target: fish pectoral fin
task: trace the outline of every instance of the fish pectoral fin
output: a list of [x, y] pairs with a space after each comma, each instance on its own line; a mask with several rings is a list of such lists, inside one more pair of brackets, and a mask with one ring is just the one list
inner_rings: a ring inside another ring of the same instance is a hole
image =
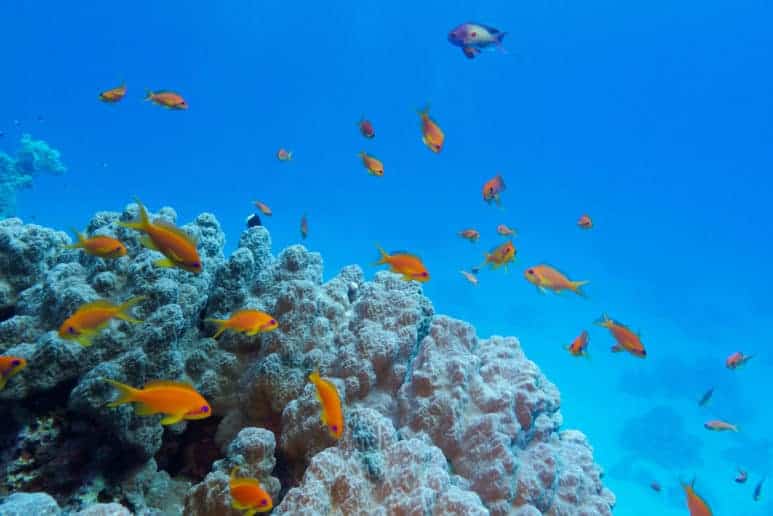
[[177, 414], [170, 414], [165, 417], [160, 421], [162, 425], [166, 426], [175, 424], [183, 420], [185, 413], [179, 413]]
[[137, 403], [135, 406], [135, 414], [141, 416], [148, 416], [157, 413], [157, 411], [147, 405], [143, 403]]
[[140, 238], [140, 243], [145, 247], [152, 250], [158, 250], [157, 246], [155, 244], [149, 236], [145, 235]]
[[413, 278], [410, 276], [406, 274], [402, 274], [401, 279], [404, 281], [413, 281]]
[[164, 259], [155, 260], [154, 265], [159, 266], [157, 267], [168, 268], [175, 267], [175, 264], [171, 259], [167, 258], [162, 258]]
[[539, 286], [536, 287], [538, 291], [539, 292], [544, 295], [547, 294], [547, 290], [542, 286], [537, 285]]
[[623, 348], [619, 345], [614, 345], [613, 347], [612, 345], [611, 351], [615, 353], [623, 351]]
[[87, 331], [81, 331], [80, 335], [75, 339], [79, 344], [85, 347], [89, 347], [93, 344], [93, 340], [97, 333], [96, 331], [91, 331], [85, 330]]

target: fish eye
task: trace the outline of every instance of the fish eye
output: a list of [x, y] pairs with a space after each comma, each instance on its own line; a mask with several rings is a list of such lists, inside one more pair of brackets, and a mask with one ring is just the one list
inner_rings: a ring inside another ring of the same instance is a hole
[[201, 266], [200, 262], [193, 262], [192, 265], [192, 267], [196, 268], [200, 268]]
[[264, 506], [268, 504], [268, 500], [264, 498], [262, 499], [261, 499], [260, 503], [263, 507]]
[[200, 412], [204, 413], [208, 413], [209, 411], [209, 407], [207, 406], [202, 406], [200, 410]]
[[271, 319], [269, 322], [270, 326], [271, 325], [277, 324], [276, 323], [275, 319]]
[[338, 426], [334, 424], [334, 425], [331, 426], [332, 430], [335, 432], [339, 431], [338, 430]]
[[528, 273], [526, 274], [533, 275], [534, 273], [533, 269], [529, 269], [526, 272]]
[[12, 366], [15, 367], [21, 364], [21, 361], [17, 359], [15, 361], [14, 359], [11, 363]]
[[73, 334], [73, 335], [76, 334], [76, 331], [74, 327], [73, 326], [69, 326], [67, 329], [68, 333]]
[[470, 33], [470, 36], [473, 38], [475, 38], [477, 35], [478, 34], [474, 31]]
[[423, 277], [425, 277], [429, 274], [426, 272], [422, 272], [421, 275]]

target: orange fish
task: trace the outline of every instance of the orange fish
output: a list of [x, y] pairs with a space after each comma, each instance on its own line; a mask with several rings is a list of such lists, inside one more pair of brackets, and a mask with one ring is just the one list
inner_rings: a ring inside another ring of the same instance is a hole
[[360, 152], [358, 155], [362, 160], [363, 164], [370, 174], [376, 176], [383, 176], [384, 172], [384, 167], [382, 162], [378, 159], [364, 152]]
[[477, 285], [479, 280], [478, 279], [476, 275], [470, 272], [465, 271], [461, 270], [463, 271], [459, 271], [468, 281], [474, 285]]
[[109, 103], [114, 103], [118, 102], [123, 99], [127, 90], [126, 85], [127, 84], [123, 83], [118, 86], [111, 89], [106, 90], [99, 94], [99, 99], [104, 102]]
[[562, 273], [556, 269], [548, 265], [540, 264], [527, 269], [524, 274], [525, 278], [531, 283], [536, 286], [540, 292], [545, 293], [549, 290], [558, 293], [564, 290], [570, 290], [584, 297], [581, 287], [589, 283], [589, 281], [574, 281], [570, 280]]
[[126, 255], [127, 251], [125, 247], [121, 242], [114, 238], [106, 236], [96, 236], [89, 238], [85, 238], [84, 235], [73, 229], [76, 235], [77, 242], [71, 245], [64, 246], [68, 249], [82, 248], [89, 254], [104, 258], [118, 258]]
[[583, 229], [590, 229], [593, 227], [593, 223], [591, 218], [588, 214], [583, 214], [579, 219], [577, 223], [578, 226]]
[[279, 161], [288, 161], [292, 160], [292, 152], [288, 151], [283, 148], [280, 148], [277, 152], [276, 156]]
[[255, 201], [254, 204], [264, 215], [270, 216], [272, 215], [272, 211], [269, 206], [259, 201]]
[[496, 230], [499, 235], [506, 236], [512, 236], [516, 235], [516, 231], [513, 229], [504, 224], [499, 224], [496, 229]]
[[309, 380], [316, 386], [316, 397], [322, 406], [321, 417], [322, 423], [327, 426], [330, 436], [338, 440], [343, 434], [344, 428], [344, 420], [341, 400], [334, 384], [328, 380], [321, 378], [318, 372], [314, 371], [309, 376]]
[[583, 330], [579, 336], [575, 338], [573, 342], [565, 348], [574, 356], [582, 356], [589, 357], [587, 350], [589, 343], [589, 335], [587, 331]]
[[94, 337], [115, 318], [134, 323], [143, 322], [128, 315], [128, 310], [134, 305], [143, 300], [145, 296], [138, 296], [130, 299], [120, 305], [115, 305], [109, 301], [103, 299], [81, 305], [73, 314], [62, 323], [58, 331], [60, 338], [76, 341], [83, 346], [90, 346]]
[[682, 487], [686, 495], [686, 500], [690, 516], [712, 516], [712, 512], [708, 505], [693, 489], [694, 481], [690, 484], [683, 483]]
[[308, 222], [306, 214], [303, 214], [300, 223], [300, 229], [301, 235], [303, 239], [306, 239], [308, 232]]
[[189, 384], [182, 382], [162, 380], [148, 382], [143, 389], [137, 389], [128, 385], [109, 379], [103, 379], [119, 390], [119, 397], [106, 406], [113, 408], [126, 403], [138, 403], [135, 411], [136, 415], [145, 416], [159, 414], [165, 414], [164, 418], [160, 421], [162, 425], [172, 425], [184, 420], [204, 419], [211, 415], [211, 408], [208, 402]]
[[24, 358], [13, 356], [0, 356], [0, 391], [3, 390], [8, 380], [26, 367], [27, 362]]
[[661, 487], [659, 483], [655, 481], [653, 481], [650, 485], [651, 488], [656, 492], [660, 492], [662, 488]]
[[487, 181], [483, 186], [482, 192], [484, 201], [490, 204], [492, 201], [496, 202], [497, 206], [501, 206], [500, 194], [506, 189], [505, 184], [501, 175], [498, 175]]
[[230, 495], [232, 499], [231, 505], [234, 509], [246, 511], [243, 516], [252, 516], [256, 513], [267, 512], [273, 509], [273, 502], [269, 493], [265, 491], [258, 480], [253, 478], [237, 478], [236, 475], [239, 467], [235, 467], [231, 470], [229, 484]]
[[742, 366], [749, 360], [754, 357], [751, 355], [745, 355], [741, 352], [736, 352], [727, 357], [726, 362], [726, 367], [732, 370], [736, 369]]
[[474, 229], [470, 228], [459, 232], [458, 234], [459, 236], [468, 240], [473, 243], [477, 242], [479, 240], [480, 236], [479, 232]]
[[748, 473], [744, 470], [740, 468], [737, 468], [738, 472], [738, 474], [734, 480], [737, 483], [744, 483], [747, 481], [748, 477]]
[[646, 358], [647, 354], [640, 337], [626, 326], [609, 318], [607, 314], [603, 314], [601, 318], [595, 323], [608, 329], [617, 343], [612, 348], [613, 352], [627, 351], [637, 357]]
[[445, 137], [443, 132], [440, 128], [429, 116], [429, 105], [422, 110], [417, 111], [421, 119], [422, 141], [431, 151], [438, 153], [442, 150]]
[[244, 333], [249, 336], [253, 336], [259, 333], [269, 332], [275, 330], [278, 326], [276, 319], [269, 314], [258, 310], [248, 309], [243, 309], [233, 313], [229, 319], [207, 319], [206, 321], [217, 325], [218, 329], [212, 338], [218, 338], [225, 330], [229, 329], [238, 333]]
[[177, 110], [187, 110], [189, 106], [180, 94], [172, 91], [162, 91], [154, 92], [147, 89], [145, 100], [170, 109]]
[[368, 120], [361, 118], [358, 124], [361, 133], [365, 138], [372, 139], [375, 137], [375, 132], [372, 123]]
[[726, 422], [721, 420], [711, 420], [704, 423], [704, 427], [708, 430], [720, 432], [727, 431], [737, 432], [739, 431], [737, 426]]
[[494, 270], [503, 265], [506, 272], [508, 269], [508, 263], [514, 261], [517, 252], [512, 240], [511, 240], [493, 248], [490, 252], [485, 254], [485, 259], [482, 264], [472, 269], [473, 274], [477, 272], [488, 263]]
[[395, 252], [391, 254], [386, 253], [382, 248], [377, 246], [380, 254], [380, 258], [374, 265], [388, 264], [392, 272], [402, 275], [403, 281], [410, 281], [414, 280], [422, 283], [429, 281], [430, 277], [428, 272], [421, 259], [414, 255], [404, 252]]
[[197, 242], [182, 230], [163, 220], [150, 221], [146, 209], [137, 198], [140, 218], [138, 221], [128, 222], [118, 222], [121, 226], [137, 230], [146, 234], [141, 240], [142, 244], [149, 249], [156, 250], [165, 255], [165, 259], [157, 260], [154, 264], [160, 267], [178, 267], [192, 273], [201, 273], [202, 265], [196, 246]]

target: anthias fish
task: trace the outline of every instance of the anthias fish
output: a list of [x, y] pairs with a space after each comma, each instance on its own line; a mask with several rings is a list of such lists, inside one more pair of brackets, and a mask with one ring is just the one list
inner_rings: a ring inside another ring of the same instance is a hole
[[273, 502], [269, 493], [265, 490], [257, 479], [244, 477], [237, 477], [238, 467], [234, 467], [230, 472], [229, 485], [229, 490], [232, 501], [231, 505], [234, 509], [245, 511], [243, 516], [252, 516], [257, 513], [268, 512], [273, 508]]
[[76, 243], [66, 246], [67, 249], [82, 249], [89, 254], [95, 256], [108, 259], [118, 258], [126, 255], [127, 251], [123, 243], [112, 237], [100, 235], [88, 238], [79, 232], [74, 230], [76, 237]]
[[322, 406], [321, 415], [321, 421], [326, 426], [331, 437], [338, 439], [343, 435], [344, 427], [344, 419], [341, 400], [335, 385], [327, 379], [321, 378], [318, 372], [314, 371], [309, 375], [309, 379], [315, 386], [316, 390], [315, 394], [317, 399]]
[[224, 331], [229, 330], [239, 333], [243, 333], [249, 336], [253, 336], [262, 333], [273, 331], [278, 327], [278, 323], [274, 317], [267, 313], [258, 310], [250, 309], [243, 309], [233, 313], [231, 317], [227, 319], [207, 319], [207, 322], [217, 325], [218, 329], [212, 338], [218, 338]]
[[141, 390], [111, 379], [103, 379], [119, 390], [119, 397], [106, 406], [113, 408], [126, 403], [136, 403], [135, 413], [140, 416], [147, 416], [157, 414], [164, 414], [165, 416], [161, 421], [161, 425], [171, 425], [184, 420], [194, 420], [206, 418], [211, 416], [211, 408], [208, 402], [189, 384], [183, 382], [160, 380], [148, 382]]
[[118, 319], [133, 323], [140, 323], [141, 321], [128, 314], [131, 307], [145, 299], [142, 295], [130, 299], [119, 305], [114, 304], [108, 300], [102, 299], [83, 304], [69, 317], [62, 323], [58, 331], [59, 337], [68, 340], [74, 340], [83, 346], [90, 346], [96, 335], [108, 325], [112, 319]]
[[470, 22], [466, 22], [456, 27], [449, 32], [448, 39], [451, 44], [461, 48], [463, 53], [468, 59], [472, 59], [482, 51], [494, 47], [502, 47], [502, 42], [506, 33], [495, 28], [478, 23]]

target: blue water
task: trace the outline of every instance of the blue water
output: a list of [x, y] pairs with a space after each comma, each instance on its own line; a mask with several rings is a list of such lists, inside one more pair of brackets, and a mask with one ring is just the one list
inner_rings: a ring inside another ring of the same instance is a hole
[[[173, 205], [182, 225], [204, 210], [217, 214], [233, 250], [255, 199], [269, 203], [275, 214], [265, 220], [277, 250], [299, 241], [298, 220], [307, 211], [310, 233], [304, 245], [323, 254], [328, 278], [346, 264], [359, 263], [372, 275], [376, 244], [420, 253], [433, 275], [425, 289], [438, 311], [471, 321], [482, 335], [519, 335], [528, 354], [561, 389], [565, 426], [586, 431], [618, 501], [616, 515], [687, 514], [678, 481], [697, 477], [696, 488], [720, 515], [773, 515], [769, 485], [757, 504], [750, 494], [759, 477], [773, 473], [770, 398], [773, 231], [768, 207], [773, 193], [773, 30], [773, 4], [764, 1], [700, 2], [470, 2], [429, 0], [419, 3], [374, 1], [266, 2], [232, 0], [219, 7], [211, 2], [5, 2], [0, 22], [3, 73], [0, 83], [0, 149], [12, 154], [23, 131], [61, 150], [69, 171], [62, 177], [39, 176], [33, 189], [19, 193], [19, 217], [56, 228], [84, 227], [94, 211], [123, 209], [137, 195], [153, 210]], [[445, 40], [450, 28], [472, 19], [506, 30], [506, 53], [485, 53], [471, 62]], [[485, 250], [501, 241], [493, 229], [501, 222], [518, 228], [518, 260], [509, 273], [483, 271], [476, 289], [456, 272], [481, 262]], [[572, 295], [541, 295], [523, 279], [523, 269], [545, 260], [577, 279], [589, 279], [588, 301]], [[591, 322], [604, 312], [640, 331], [649, 355], [645, 360], [610, 352], [611, 336]], [[416, 109], [426, 104], [448, 138], [441, 154], [432, 154], [421, 142]], [[142, 101], [145, 88], [179, 90], [191, 106], [187, 112], [171, 112]], [[481, 201], [481, 184], [500, 171], [506, 181], [502, 211]], [[561, 348], [584, 329], [591, 331], [590, 360], [574, 359]], [[386, 164], [384, 178], [369, 177], [356, 156], [361, 149], [374, 154]], [[114, 106], [98, 102], [96, 94], [124, 80], [129, 84], [127, 98]], [[710, 434], [701, 425], [714, 416], [739, 424], [739, 434]], [[757, 355], [743, 370], [727, 371], [724, 358], [735, 350]], [[362, 114], [373, 120], [377, 138], [366, 142], [355, 127]], [[455, 236], [471, 225], [483, 233], [475, 246]], [[595, 229], [580, 232], [574, 221], [585, 211], [594, 217]], [[695, 401], [711, 385], [717, 389], [709, 408], [699, 408]], [[746, 486], [733, 483], [736, 465], [750, 470]], [[274, 157], [280, 146], [293, 151], [295, 160], [283, 164]], [[647, 486], [655, 479], [664, 487], [658, 495]]]

